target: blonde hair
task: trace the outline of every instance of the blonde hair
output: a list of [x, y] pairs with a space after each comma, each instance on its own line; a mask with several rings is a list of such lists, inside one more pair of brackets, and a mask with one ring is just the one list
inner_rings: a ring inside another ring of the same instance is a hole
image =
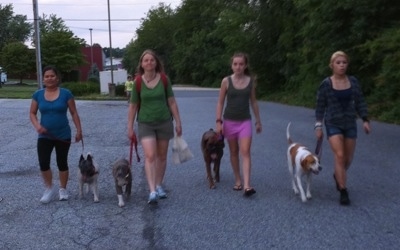
[[341, 56], [346, 58], [346, 59], [349, 64], [349, 58], [347, 54], [345, 52], [341, 51], [337, 51], [333, 53], [330, 59], [330, 64], [328, 65], [332, 68], [333, 63], [337, 57]]

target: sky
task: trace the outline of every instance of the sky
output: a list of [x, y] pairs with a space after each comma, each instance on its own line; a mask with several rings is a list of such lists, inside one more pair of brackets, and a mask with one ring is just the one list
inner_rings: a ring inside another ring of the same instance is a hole
[[[62, 18], [69, 29], [79, 38], [85, 39], [86, 43], [90, 45], [91, 39], [93, 44], [97, 43], [104, 47], [110, 47], [108, 13], [108, 9], [110, 10], [111, 36], [111, 46], [114, 48], [125, 48], [130, 41], [135, 38], [135, 30], [140, 27], [141, 19], [146, 17], [149, 10], [154, 7], [157, 7], [160, 2], [170, 6], [174, 9], [181, 4], [181, 0], [172, 0], [168, 1], [164, 0], [71, 0], [37, 0], [39, 18], [44, 14], [48, 16], [51, 14], [55, 14], [57, 18]], [[0, 3], [3, 7], [8, 4], [13, 4], [14, 15], [27, 15], [27, 22], [33, 22], [33, 0], [0, 0]]]

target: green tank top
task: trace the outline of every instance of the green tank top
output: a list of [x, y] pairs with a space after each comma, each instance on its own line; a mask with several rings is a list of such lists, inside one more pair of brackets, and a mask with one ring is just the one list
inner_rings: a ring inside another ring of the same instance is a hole
[[250, 98], [253, 82], [251, 78], [248, 86], [243, 89], [236, 89], [233, 84], [231, 77], [229, 75], [228, 80], [227, 96], [226, 105], [223, 117], [224, 119], [229, 120], [242, 121], [251, 119], [250, 108], [249, 109]]

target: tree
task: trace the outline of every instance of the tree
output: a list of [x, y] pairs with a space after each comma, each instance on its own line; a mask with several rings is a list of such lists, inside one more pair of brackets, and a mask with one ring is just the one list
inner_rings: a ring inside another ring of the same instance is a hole
[[43, 65], [54, 65], [63, 73], [68, 73], [79, 66], [85, 64], [85, 58], [81, 51], [81, 49], [85, 44], [84, 40], [75, 36], [64, 23], [63, 19], [57, 18], [54, 14], [47, 17], [44, 14], [43, 17], [40, 21], [41, 53]]
[[147, 16], [143, 21], [140, 27], [136, 31], [137, 35], [137, 39], [127, 45], [124, 57], [122, 62], [125, 68], [131, 73], [135, 72], [136, 65], [142, 52], [147, 49], [154, 49], [163, 62], [166, 71], [168, 72], [169, 76], [173, 78], [174, 74], [172, 71], [170, 64], [170, 59], [171, 53], [175, 48], [173, 41], [173, 36], [176, 28], [172, 18], [174, 14], [173, 10], [168, 6], [161, 3], [159, 6], [152, 9], [148, 12]]
[[23, 80], [27, 73], [34, 71], [35, 67], [35, 56], [34, 51], [30, 49], [24, 44], [20, 42], [15, 42], [13, 43], [9, 43], [5, 46], [1, 52], [1, 61], [6, 63], [3, 64], [5, 69], [9, 75], [14, 75], [18, 77], [21, 85]]
[[177, 81], [184, 83], [192, 83], [199, 85], [208, 86], [219, 83], [222, 76], [221, 72], [225, 72], [219, 67], [226, 68], [225, 54], [226, 50], [225, 45], [222, 38], [214, 32], [221, 12], [227, 7], [224, 1], [217, 0], [206, 0], [202, 1], [192, 0], [184, 0], [182, 4], [176, 11], [176, 15], [174, 19], [175, 23], [174, 28], [175, 29], [174, 36], [175, 50], [172, 51], [172, 66], [176, 71]]
[[24, 15], [14, 15], [13, 8], [12, 4], [8, 4], [3, 7], [0, 3], [0, 5], [0, 51], [7, 43], [12, 42], [25, 42], [29, 37], [31, 33], [32, 28], [31, 24], [27, 22], [27, 17]]

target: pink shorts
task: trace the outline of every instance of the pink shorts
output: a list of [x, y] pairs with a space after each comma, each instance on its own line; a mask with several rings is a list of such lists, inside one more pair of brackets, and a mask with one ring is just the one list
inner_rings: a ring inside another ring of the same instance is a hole
[[224, 137], [228, 139], [235, 139], [248, 138], [252, 136], [252, 127], [251, 120], [239, 121], [228, 120], [224, 120], [223, 125]]

